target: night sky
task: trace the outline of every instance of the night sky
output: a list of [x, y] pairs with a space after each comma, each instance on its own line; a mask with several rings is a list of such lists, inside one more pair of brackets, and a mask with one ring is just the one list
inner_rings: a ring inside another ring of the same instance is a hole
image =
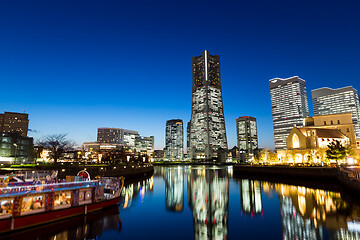
[[191, 57], [200, 55], [205, 48], [213, 55], [220, 55], [220, 64], [225, 118], [229, 147], [236, 145], [236, 117], [247, 115], [257, 117], [259, 142], [260, 147], [274, 147], [269, 86], [269, 78], [298, 76], [306, 81], [311, 112], [312, 116], [311, 90], [321, 87], [337, 88], [351, 85], [360, 91], [360, 5], [359, 1], [249, 1], [105, 1], [55, 0], [33, 1], [2, 0], [0, 4], [0, 78], [1, 82], [0, 111], [27, 112], [30, 120], [29, 128], [34, 130], [28, 134], [36, 139], [49, 134], [65, 133], [80, 145], [85, 141], [96, 141], [97, 127], [113, 127], [137, 130], [143, 136], [155, 135], [155, 149], [164, 148], [165, 121], [174, 118], [184, 119], [184, 132], [191, 115], [191, 88], [192, 80]]

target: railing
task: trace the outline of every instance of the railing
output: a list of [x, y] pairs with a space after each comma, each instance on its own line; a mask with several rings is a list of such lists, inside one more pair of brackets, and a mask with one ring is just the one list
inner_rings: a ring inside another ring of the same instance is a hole
[[95, 181], [75, 182], [58, 183], [54, 184], [38, 184], [29, 186], [11, 187], [0, 188], [0, 197], [6, 197], [19, 195], [23, 194], [42, 193], [55, 191], [72, 190], [82, 188], [94, 187], [100, 184], [98, 181], [94, 180]]

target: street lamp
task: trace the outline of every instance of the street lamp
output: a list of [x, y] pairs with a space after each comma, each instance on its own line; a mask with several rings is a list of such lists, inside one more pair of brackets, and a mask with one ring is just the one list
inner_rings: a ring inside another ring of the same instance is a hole
[[15, 153], [14, 164], [16, 164], [17, 150], [17, 144], [15, 143], [12, 144], [15, 146]]

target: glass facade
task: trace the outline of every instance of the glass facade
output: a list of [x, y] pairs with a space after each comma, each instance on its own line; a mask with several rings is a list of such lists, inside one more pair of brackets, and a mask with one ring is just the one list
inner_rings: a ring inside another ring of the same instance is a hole
[[309, 112], [307, 94], [305, 81], [296, 76], [285, 79], [277, 78], [269, 80], [270, 86], [270, 90], [272, 110], [275, 149], [286, 149], [286, 139], [294, 125], [297, 127], [303, 127], [304, 118], [309, 116]]
[[191, 159], [195, 159], [199, 158], [206, 159], [211, 159], [219, 148], [227, 149], [227, 143], [223, 106], [220, 76], [220, 57], [216, 55], [211, 57], [206, 49], [201, 57], [193, 57], [192, 61], [193, 67], [192, 107], [190, 126], [190, 149], [188, 153]]
[[330, 114], [345, 113], [349, 112], [352, 113], [352, 119], [354, 126], [355, 133], [358, 138], [360, 137], [360, 109], [359, 96], [357, 90], [350, 86], [349, 87], [339, 88], [340, 89], [323, 88], [312, 90], [312, 98], [314, 111], [314, 115], [323, 115]]
[[165, 147], [165, 159], [170, 160], [182, 160], [183, 156], [183, 121], [180, 119], [167, 120], [166, 125]]

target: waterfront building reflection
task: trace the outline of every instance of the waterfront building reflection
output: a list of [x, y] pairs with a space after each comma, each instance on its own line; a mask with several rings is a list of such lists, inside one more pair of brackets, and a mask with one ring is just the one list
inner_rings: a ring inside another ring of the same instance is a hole
[[137, 203], [142, 203], [146, 192], [151, 192], [153, 191], [154, 179], [152, 176], [151, 178], [133, 183], [126, 184], [123, 189], [121, 195], [120, 206], [124, 209], [129, 208], [132, 204], [134, 200], [137, 200]]
[[175, 168], [167, 168], [165, 172], [165, 188], [166, 208], [167, 210], [174, 211], [178, 212], [183, 211], [184, 203], [184, 169], [182, 168], [177, 167]]
[[241, 179], [240, 184], [240, 190], [241, 210], [241, 214], [249, 214], [252, 216], [251, 217], [256, 214], [262, 214], [263, 210], [262, 209], [261, 185], [259, 181], [257, 181], [246, 179]]
[[228, 231], [228, 209], [229, 187], [226, 170], [222, 169], [208, 169], [202, 168], [196, 169], [192, 169], [188, 175], [188, 189], [189, 205], [192, 210], [193, 215], [194, 235], [194, 239], [227, 239]]
[[354, 203], [344, 201], [340, 193], [318, 189], [313, 189], [300, 186], [296, 186], [284, 184], [272, 184], [267, 182], [263, 182], [264, 190], [267, 191], [275, 190], [279, 195], [283, 234], [283, 239], [324, 239], [324, 227], [326, 227], [330, 239], [360, 239], [360, 224], [359, 220], [360, 214], [360, 208]]

